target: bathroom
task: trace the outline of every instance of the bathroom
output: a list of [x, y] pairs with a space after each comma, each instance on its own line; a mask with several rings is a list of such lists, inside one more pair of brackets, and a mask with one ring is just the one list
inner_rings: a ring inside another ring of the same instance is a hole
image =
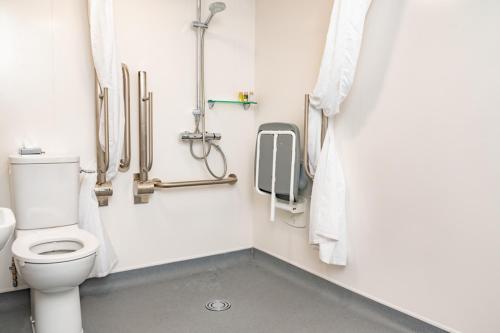
[[[318, 249], [310, 241], [311, 178], [300, 196], [305, 202], [300, 213], [271, 208], [270, 196], [258, 194], [255, 185], [256, 144], [260, 125], [279, 122], [296, 125], [300, 133], [300, 150], [304, 152], [304, 96], [315, 92], [334, 4], [350, 0], [225, 0], [225, 10], [215, 13], [205, 33], [205, 101], [228, 100], [239, 103], [205, 105], [207, 131], [222, 134], [218, 144], [227, 159], [227, 175], [237, 175], [237, 183], [157, 189], [147, 196], [147, 203], [136, 204], [134, 174], [140, 172], [139, 88], [138, 72], [147, 72], [147, 91], [154, 94], [153, 164], [148, 177], [166, 182], [215, 180], [202, 160], [193, 159], [188, 142], [178, 139], [181, 133], [195, 129], [194, 112], [198, 100], [197, 81], [197, 0], [117, 0], [104, 2], [111, 4], [119, 63], [126, 63], [130, 76], [130, 167], [111, 179], [112, 192], [107, 205], [97, 208], [102, 225], [118, 260], [107, 277], [87, 279], [80, 287], [82, 331], [87, 332], [419, 332], [500, 333], [500, 243], [500, 132], [495, 128], [500, 121], [500, 35], [500, 3], [493, 1], [372, 0], [366, 13], [353, 84], [335, 117], [335, 143], [346, 183], [347, 263], [340, 265], [322, 262]], [[97, 0], [0, 0], [0, 207], [12, 209], [19, 221], [12, 197], [11, 158], [22, 146], [40, 148], [49, 156], [78, 156], [83, 171], [96, 170], [96, 80], [89, 24], [89, 5]], [[33, 332], [30, 293], [22, 274], [17, 274], [18, 286], [14, 287], [11, 266], [16, 235], [13, 231], [0, 254], [0, 333]], [[220, 153], [215, 147], [206, 160], [217, 176], [225, 170]], [[224, 311], [209, 311], [206, 304], [220, 299], [231, 305]], [[202, 0], [201, 21], [210, 14], [210, 0]], [[258, 104], [246, 105], [240, 101], [239, 92], [251, 92], [247, 98]], [[96, 175], [81, 173], [82, 179]]]

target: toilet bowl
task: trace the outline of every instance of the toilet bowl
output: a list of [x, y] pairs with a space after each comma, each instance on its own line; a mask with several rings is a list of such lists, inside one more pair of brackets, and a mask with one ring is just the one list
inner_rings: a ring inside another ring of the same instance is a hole
[[27, 231], [18, 232], [16, 239], [13, 243], [12, 250], [17, 269], [21, 277], [31, 289], [32, 313], [32, 321], [36, 329], [36, 333], [68, 333], [73, 332], [78, 333], [82, 332], [79, 286], [89, 275], [93, 267], [98, 247], [98, 240], [91, 234], [74, 226], [67, 226], [45, 230]]
[[25, 282], [32, 288], [49, 293], [56, 292], [76, 287], [84, 281], [90, 273], [93, 266], [98, 245], [97, 239], [91, 234], [74, 226], [70, 226], [38, 231], [31, 231], [19, 232], [12, 246], [12, 250], [17, 268]]
[[79, 158], [74, 156], [52, 156], [48, 155], [28, 156], [10, 156], [9, 169], [14, 210], [17, 221], [12, 251], [16, 268], [21, 278], [31, 288], [31, 324], [34, 333], [83, 333], [80, 303], [79, 285], [87, 279], [93, 268], [99, 243], [96, 237], [78, 227]]

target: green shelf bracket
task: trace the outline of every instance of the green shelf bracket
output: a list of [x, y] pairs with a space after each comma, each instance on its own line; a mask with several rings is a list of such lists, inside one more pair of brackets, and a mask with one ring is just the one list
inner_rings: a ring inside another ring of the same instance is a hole
[[249, 109], [251, 105], [255, 105], [258, 103], [256, 102], [249, 101], [247, 102], [240, 101], [224, 100], [208, 100], [208, 105], [210, 109], [214, 109], [213, 108], [217, 103], [222, 104], [237, 104], [242, 105], [245, 110], [247, 110]]

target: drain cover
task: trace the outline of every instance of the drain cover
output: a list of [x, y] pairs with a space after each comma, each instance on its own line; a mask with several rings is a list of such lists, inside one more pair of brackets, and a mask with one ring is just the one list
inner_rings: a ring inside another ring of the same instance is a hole
[[225, 311], [231, 308], [231, 304], [229, 301], [225, 300], [213, 300], [205, 304], [206, 309], [210, 311], [220, 312], [221, 311]]

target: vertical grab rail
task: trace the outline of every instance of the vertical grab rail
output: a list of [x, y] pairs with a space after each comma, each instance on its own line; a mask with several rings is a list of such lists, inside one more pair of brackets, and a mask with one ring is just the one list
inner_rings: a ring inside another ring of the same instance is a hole
[[147, 73], [144, 71], [140, 71], [139, 74], [139, 156], [139, 162], [140, 166], [139, 181], [148, 181], [148, 174], [152, 167], [153, 161], [153, 93], [147, 91]]
[[[95, 84], [96, 96], [96, 144], [97, 166], [97, 179], [95, 191], [99, 206], [108, 206], [108, 197], [112, 195], [113, 191], [112, 190], [111, 183], [107, 181], [106, 176], [109, 166], [109, 91], [107, 87], [101, 87], [96, 74]], [[102, 111], [104, 118], [104, 150], [100, 142], [101, 119]]]
[[[305, 97], [304, 110], [304, 148], [303, 150], [304, 154], [303, 159], [304, 169], [308, 177], [312, 180], [314, 180], [314, 175], [310, 169], [309, 163], [308, 148], [308, 137], [309, 131], [308, 127], [309, 121], [310, 99], [310, 95], [306, 93]], [[322, 118], [321, 135], [321, 144], [323, 144], [326, 134], [328, 123], [328, 118], [323, 114]]]
[[122, 63], [123, 88], [124, 108], [125, 123], [124, 124], [124, 144], [123, 155], [120, 161], [120, 165], [119, 170], [122, 172], [127, 172], [130, 166], [131, 154], [131, 146], [130, 123], [130, 79], [128, 67], [125, 63]]
[[[109, 167], [109, 92], [108, 88], [102, 88], [96, 79], [96, 92], [97, 96], [96, 103], [96, 123], [97, 129], [96, 133], [98, 157], [98, 177], [98, 182], [101, 184], [106, 182], [106, 173]], [[104, 151], [102, 148], [100, 142], [100, 130], [101, 112], [104, 112]]]
[[153, 94], [152, 92], [148, 92], [147, 102], [147, 106], [148, 128], [148, 148], [147, 153], [148, 151], [147, 160], [147, 168], [148, 172], [150, 172], [152, 168], [153, 162], [153, 149], [154, 145], [153, 136]]
[[147, 73], [141, 70], [138, 74], [139, 82], [138, 87], [139, 115], [139, 173], [134, 174], [134, 204], [143, 204], [149, 202], [149, 195], [154, 193], [154, 182], [149, 181], [149, 173], [151, 170], [153, 163], [153, 93], [147, 91]]

